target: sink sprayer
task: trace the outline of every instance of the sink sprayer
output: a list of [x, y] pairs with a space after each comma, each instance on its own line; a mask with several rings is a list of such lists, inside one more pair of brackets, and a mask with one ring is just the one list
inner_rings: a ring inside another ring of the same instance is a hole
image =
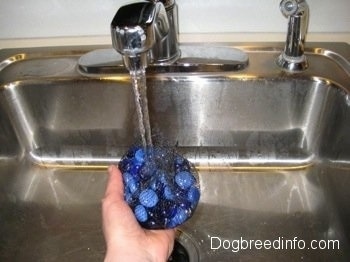
[[283, 15], [289, 19], [288, 25], [288, 29], [286, 42], [284, 50], [277, 60], [278, 65], [284, 69], [291, 71], [301, 71], [307, 69], [308, 65], [307, 59], [304, 53], [304, 47], [306, 34], [307, 32], [309, 16], [309, 8], [307, 2], [304, 0], [282, 0], [280, 4], [280, 9]]

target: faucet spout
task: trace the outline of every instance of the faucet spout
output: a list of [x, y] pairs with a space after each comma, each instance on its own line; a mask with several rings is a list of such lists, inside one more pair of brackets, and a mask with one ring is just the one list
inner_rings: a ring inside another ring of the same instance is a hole
[[162, 62], [165, 60], [171, 60], [174, 56], [178, 57], [178, 46], [173, 50], [171, 45], [174, 39], [171, 38], [173, 30], [169, 22], [169, 16], [163, 3], [158, 1], [141, 1], [143, 2], [134, 3], [123, 6], [118, 10], [112, 21], [111, 26], [112, 43], [114, 48], [123, 56], [124, 63], [128, 70], [133, 69], [145, 68], [151, 60]]
[[305, 70], [308, 66], [307, 59], [304, 53], [305, 38], [307, 32], [309, 17], [309, 8], [306, 0], [282, 0], [280, 4], [280, 9], [282, 13], [285, 17], [289, 19], [288, 24], [288, 29], [286, 42], [285, 47], [283, 53], [279, 57], [277, 62], [281, 67], [290, 71], [300, 71]]

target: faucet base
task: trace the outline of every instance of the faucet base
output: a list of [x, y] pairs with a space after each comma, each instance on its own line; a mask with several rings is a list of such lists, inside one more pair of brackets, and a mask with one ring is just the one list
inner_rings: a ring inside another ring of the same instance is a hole
[[[216, 47], [208, 45], [198, 45], [184, 44], [180, 46], [178, 54], [171, 60], [156, 62], [150, 60], [147, 69], [147, 73], [166, 73], [185, 72], [189, 73], [228, 72], [240, 71], [246, 68], [249, 64], [249, 57], [247, 53], [240, 49], [226, 46], [227, 47], [220, 46]], [[94, 50], [81, 56], [78, 61], [78, 70], [82, 75], [89, 76], [94, 76], [123, 74], [127, 73], [126, 68], [132, 67], [137, 61], [136, 56], [134, 59], [126, 58], [121, 55], [112, 48]], [[143, 65], [146, 66], [146, 61], [141, 59], [151, 59], [148, 57], [139, 57], [138, 64], [143, 61]]]
[[288, 56], [283, 52], [284, 53], [281, 53], [276, 62], [278, 66], [287, 71], [296, 72], [298, 72], [306, 70], [308, 67], [308, 62], [306, 56], [304, 55], [298, 57], [294, 57]]
[[178, 50], [175, 54], [175, 55], [169, 58], [163, 59], [153, 59], [151, 56], [151, 63], [152, 65], [161, 66], [169, 66], [176, 62], [180, 57], [181, 59], [181, 52], [178, 48]]

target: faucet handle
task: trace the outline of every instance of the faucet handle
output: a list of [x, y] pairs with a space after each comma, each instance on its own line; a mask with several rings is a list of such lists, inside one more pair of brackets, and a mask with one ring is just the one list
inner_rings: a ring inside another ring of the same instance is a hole
[[111, 23], [111, 27], [112, 43], [114, 48], [123, 55], [132, 56], [137, 56], [138, 54], [146, 52], [152, 48], [155, 42], [156, 37], [163, 36], [163, 37], [169, 32], [169, 26], [165, 9], [163, 4], [144, 1], [123, 6], [118, 10]]

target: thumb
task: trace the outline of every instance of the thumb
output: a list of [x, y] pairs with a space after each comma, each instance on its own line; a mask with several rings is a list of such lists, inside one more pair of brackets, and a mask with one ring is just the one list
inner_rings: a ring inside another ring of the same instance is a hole
[[108, 179], [107, 186], [105, 193], [105, 198], [112, 198], [116, 200], [123, 200], [123, 189], [124, 187], [122, 179], [122, 175], [120, 171], [116, 166], [112, 165], [108, 168], [109, 177], [108, 175]]
[[127, 232], [133, 231], [139, 229], [139, 225], [131, 209], [124, 199], [124, 188], [121, 171], [115, 166], [113, 165], [108, 168], [109, 175], [105, 195], [102, 204], [103, 227], [104, 233], [107, 239], [109, 238], [109, 234], [113, 231], [118, 231], [119, 236], [120, 236]]

